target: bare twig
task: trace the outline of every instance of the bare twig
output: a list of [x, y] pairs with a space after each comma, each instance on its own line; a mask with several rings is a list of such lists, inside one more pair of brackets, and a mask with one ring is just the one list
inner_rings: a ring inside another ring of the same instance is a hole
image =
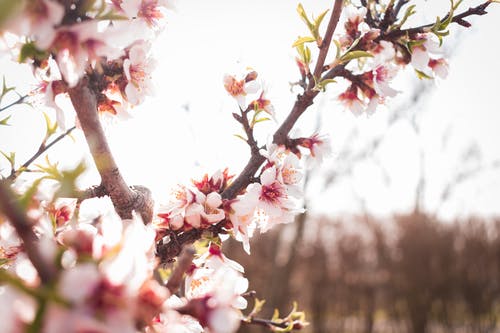
[[408, 0], [398, 0], [394, 7], [393, 13], [395, 20], [399, 14], [399, 13], [403, 6], [407, 4], [410, 1]]
[[195, 252], [194, 248], [191, 246], [185, 246], [182, 251], [180, 255], [178, 260], [178, 264], [172, 273], [166, 285], [171, 293], [175, 293], [180, 287], [182, 283], [183, 279], [183, 275], [190, 269]]
[[[332, 40], [333, 34], [336, 28], [341, 14], [343, 1], [341, 0], [335, 0], [334, 8], [329, 21], [325, 35], [319, 48], [320, 49], [318, 57], [314, 71], [314, 78], [318, 79], [323, 72], [323, 68], [329, 49]], [[315, 83], [314, 82], [309, 82], [309, 89], [313, 88]]]
[[56, 270], [53, 263], [44, 259], [38, 246], [38, 239], [32, 228], [35, 223], [29, 219], [16, 201], [16, 196], [7, 184], [11, 183], [7, 181], [0, 181], [0, 211], [4, 214], [15, 229], [19, 237], [22, 239], [24, 248], [28, 257], [40, 276], [41, 281], [45, 284], [50, 282], [56, 276]]
[[28, 96], [29, 95], [20, 95], [18, 99], [9, 104], [4, 107], [0, 108], [0, 112], [4, 111], [15, 105], [20, 104], [22, 104], [24, 101]]
[[[288, 328], [288, 326], [292, 323], [287, 321], [281, 322], [279, 322], [267, 319], [251, 317], [252, 318], [244, 319], [240, 322], [243, 324], [250, 325], [255, 325], [262, 326], [266, 327], [270, 329], [275, 328]], [[298, 323], [296, 328], [294, 323], [292, 330], [299, 330], [303, 328], [303, 325], [299, 324]]]
[[241, 115], [236, 114], [234, 113], [233, 115], [236, 120], [242, 124], [244, 130], [247, 137], [246, 141], [249, 146], [250, 147], [252, 156], [255, 155], [259, 154], [259, 148], [257, 142], [254, 137], [253, 133], [253, 129], [250, 124], [248, 120], [248, 113], [254, 109], [250, 105], [245, 111], [241, 111]]
[[102, 197], [108, 195], [108, 194], [104, 186], [102, 184], [100, 185], [95, 185], [81, 191], [76, 191], [76, 194], [77, 202], [80, 203], [85, 200], [98, 197]]
[[[472, 7], [465, 11], [460, 14], [453, 16], [451, 22], [456, 23], [465, 27], [469, 27], [472, 25], [464, 18], [475, 15], [481, 16], [487, 14], [486, 8], [493, 2], [487, 1], [475, 7]], [[416, 27], [407, 29], [395, 30], [391, 31], [386, 34], [382, 34], [377, 40], [393, 40], [405, 35], [413, 35], [426, 32], [428, 28], [432, 27], [436, 23], [432, 23], [423, 25]], [[448, 14], [442, 19], [445, 20], [448, 18]]]
[[7, 179], [11, 180], [11, 181], [16, 179], [23, 170], [27, 169], [32, 162], [33, 162], [44, 153], [54, 145], [61, 140], [70, 134], [76, 127], [77, 126], [73, 126], [73, 127], [69, 129], [60, 135], [58, 137], [48, 144], [42, 143], [36, 153], [30, 158], [17, 170], [13, 170]]
[[126, 219], [132, 218], [132, 211], [134, 210], [140, 213], [144, 223], [148, 223], [152, 220], [153, 210], [153, 202], [150, 191], [143, 186], [128, 187], [122, 176], [109, 148], [105, 135], [98, 117], [97, 104], [95, 93], [89, 88], [89, 79], [85, 76], [77, 86], [68, 90], [73, 105], [75, 109], [95, 163], [101, 177], [101, 183], [110, 197], [119, 216]]

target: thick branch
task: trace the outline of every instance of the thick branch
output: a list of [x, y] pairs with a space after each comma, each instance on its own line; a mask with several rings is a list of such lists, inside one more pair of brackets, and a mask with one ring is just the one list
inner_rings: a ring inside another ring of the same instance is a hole
[[145, 223], [149, 223], [152, 219], [153, 211], [153, 202], [150, 191], [143, 187], [137, 186], [133, 188], [129, 188], [125, 182], [112, 155], [98, 116], [96, 96], [89, 87], [89, 83], [88, 78], [83, 78], [76, 87], [69, 89], [69, 94], [84, 133], [98, 171], [101, 177], [101, 183], [110, 197], [120, 217], [126, 219], [132, 218], [132, 211], [134, 210], [140, 213]]
[[47, 261], [42, 257], [38, 243], [38, 239], [32, 228], [34, 224], [26, 215], [16, 201], [16, 198], [13, 192], [10, 188], [7, 181], [0, 181], [0, 211], [7, 217], [9, 221], [14, 227], [18, 235], [23, 240], [23, 245], [28, 257], [40, 276], [41, 281], [45, 284], [50, 282], [56, 276], [56, 270], [53, 262]]

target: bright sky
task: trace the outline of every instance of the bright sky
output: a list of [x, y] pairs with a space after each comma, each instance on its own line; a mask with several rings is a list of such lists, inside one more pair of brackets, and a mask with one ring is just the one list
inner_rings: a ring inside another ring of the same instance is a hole
[[[177, 2], [176, 12], [171, 14], [167, 27], [156, 43], [157, 69], [155, 73], [156, 96], [132, 111], [136, 119], [106, 126], [112, 149], [129, 184], [143, 184], [151, 188], [160, 202], [166, 197], [172, 185], [227, 166], [236, 174], [248, 160], [248, 147], [232, 135], [241, 132], [231, 115], [238, 106], [224, 91], [222, 81], [223, 73], [233, 73], [248, 66], [254, 68], [265, 81], [279, 121], [285, 117], [294, 101], [288, 83], [297, 80], [298, 76], [291, 45], [296, 37], [307, 33], [295, 10], [296, 3], [284, 0], [268, 1], [261, 0], [247, 1], [226, 0], [206, 1], [183, 0]], [[426, 196], [427, 208], [434, 209], [437, 195], [444, 182], [461, 167], [458, 157], [471, 142], [477, 142], [482, 152], [482, 163], [500, 158], [500, 150], [496, 145], [500, 138], [500, 110], [495, 98], [499, 85], [500, 67], [497, 63], [499, 48], [497, 41], [499, 6], [493, 6], [486, 17], [472, 19], [473, 28], [462, 32], [451, 54], [449, 79], [435, 86], [433, 97], [421, 105], [423, 137], [417, 138], [408, 124], [403, 122], [388, 130], [384, 126], [389, 111], [382, 109], [369, 119], [355, 117], [341, 109], [333, 100], [338, 92], [334, 88], [312, 107], [300, 124], [305, 135], [312, 132], [318, 111], [322, 116], [322, 131], [330, 133], [336, 151], [340, 150], [344, 138], [356, 126], [362, 134], [358, 145], [377, 133], [385, 133], [388, 137], [376, 155], [390, 177], [390, 186], [384, 185], [382, 172], [371, 164], [355, 165], [353, 182], [341, 182], [320, 196], [314, 187], [310, 190], [314, 211], [338, 213], [360, 211], [357, 196], [364, 198], [368, 209], [379, 214], [407, 210], [412, 205], [419, 168], [418, 145], [420, 141], [426, 152], [426, 172], [429, 176], [429, 192]], [[456, 194], [440, 212], [444, 217], [477, 212], [487, 214], [500, 213], [500, 174], [496, 171], [482, 174], [458, 188]], [[0, 127], [0, 150], [18, 150], [18, 161], [25, 161], [36, 149], [36, 141], [43, 136], [42, 117], [38, 111], [18, 106], [10, 128]], [[75, 133], [76, 143], [66, 140], [49, 153], [53, 160], [61, 160], [62, 165], [75, 164], [87, 153], [82, 134]], [[9, 82], [25, 87], [27, 69], [8, 65], [4, 60], [0, 67]], [[447, 10], [448, 2], [425, 3], [425, 23]], [[302, 2], [306, 10], [317, 14], [331, 5], [331, 1], [307, 0]], [[263, 144], [276, 125], [269, 122], [261, 126], [258, 136]], [[408, 91], [415, 82], [401, 80], [401, 100], [409, 96]], [[448, 128], [450, 135], [445, 152], [440, 148], [443, 134]], [[98, 180], [96, 173], [90, 173], [82, 185], [96, 184]], [[334, 156], [324, 165], [334, 169], [336, 161]], [[479, 1], [464, 1], [463, 9]], [[5, 161], [1, 160], [0, 167], [5, 167]], [[394, 100], [388, 107], [398, 105]]]

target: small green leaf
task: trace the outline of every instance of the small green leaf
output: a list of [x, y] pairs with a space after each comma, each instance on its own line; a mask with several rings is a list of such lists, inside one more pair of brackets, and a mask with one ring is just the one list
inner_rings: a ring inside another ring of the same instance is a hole
[[272, 318], [270, 319], [273, 321], [275, 321], [279, 319], [279, 310], [276, 308], [275, 307]]
[[416, 74], [417, 72], [417, 77], [420, 79], [433, 79], [433, 77], [428, 75], [423, 72], [416, 69], [415, 70]]
[[319, 27], [323, 20], [325, 16], [328, 12], [330, 10], [326, 10], [320, 14], [314, 21], [315, 21], [314, 24], [319, 30]]
[[254, 305], [254, 306], [251, 312], [250, 316], [253, 316], [261, 312], [264, 305], [266, 301], [267, 300], [260, 300], [257, 298], [255, 298]]
[[128, 20], [128, 17], [119, 14], [112, 10], [108, 11], [108, 12], [97, 17], [96, 18], [96, 19], [101, 20], [120, 21], [121, 20]]
[[367, 57], [373, 57], [373, 55], [367, 51], [357, 50], [358, 51], [353, 51], [346, 53], [342, 56], [341, 56], [339, 60], [342, 62], [348, 62], [355, 59]]
[[271, 118], [265, 117], [257, 119], [252, 122], [252, 126], [250, 127], [252, 127], [256, 124], [262, 122], [271, 120]]
[[5, 118], [1, 120], [0, 121], [0, 125], [6, 126], [10, 126], [10, 124], [8, 122], [11, 117], [11, 115], [10, 115]]
[[325, 92], [326, 90], [326, 86], [331, 83], [335, 83], [337, 82], [333, 79], [326, 79], [317, 83], [313, 89], [317, 91], [321, 91]]
[[3, 76], [2, 90], [1, 97], [3, 97], [9, 92], [14, 90], [16, 88], [14, 87], [7, 87], [5, 76]]
[[305, 36], [307, 37], [300, 37], [293, 43], [292, 47], [296, 47], [300, 45], [303, 45], [304, 43], [315, 42], [316, 40], [315, 38], [310, 36]]
[[15, 166], [15, 162], [16, 154], [15, 152], [9, 152], [8, 154], [2, 151], [0, 151], [0, 152], [8, 161], [10, 165], [12, 170], [14, 170]]
[[245, 142], [247, 142], [247, 140], [244, 136], [237, 134], [233, 134], [234, 136], [244, 141]]
[[404, 16], [403, 17], [400, 22], [391, 27], [391, 30], [395, 30], [401, 27], [405, 24], [409, 17], [415, 14], [416, 12], [415, 7], [416, 9], [416, 5], [410, 5], [405, 12]]
[[49, 54], [47, 52], [40, 50], [35, 46], [34, 42], [28, 42], [23, 45], [20, 52], [18, 61], [21, 63], [25, 62], [28, 59], [35, 59], [40, 61], [48, 58]]
[[43, 112], [44, 120], [45, 118], [46, 128], [46, 134], [45, 139], [47, 139], [57, 131], [57, 123], [53, 122], [52, 121], [48, 115], [47, 113]]

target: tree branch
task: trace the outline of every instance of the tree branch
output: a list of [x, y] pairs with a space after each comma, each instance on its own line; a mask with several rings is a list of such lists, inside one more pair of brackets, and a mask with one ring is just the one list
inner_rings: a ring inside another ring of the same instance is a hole
[[[481, 16], [487, 14], [486, 10], [488, 6], [493, 2], [487, 1], [475, 7], [471, 7], [466, 11], [465, 11], [460, 14], [456, 15], [452, 18], [451, 22], [456, 23], [465, 27], [469, 27], [472, 25], [464, 19], [470, 16], [476, 15]], [[393, 40], [405, 35], [415, 35], [415, 34], [427, 32], [427, 28], [431, 27], [436, 23], [432, 23], [423, 25], [416, 27], [407, 29], [395, 30], [391, 31], [386, 34], [381, 34], [376, 40]], [[446, 20], [448, 18], [447, 14], [442, 20]]]
[[100, 185], [95, 185], [81, 191], [76, 191], [76, 196], [78, 204], [79, 203], [85, 200], [97, 197], [99, 198], [108, 195], [108, 194], [104, 186], [102, 184]]
[[141, 186], [137, 186], [129, 188], [123, 178], [113, 157], [108, 144], [98, 116], [96, 96], [94, 92], [89, 88], [89, 81], [88, 77], [84, 77], [77, 86], [68, 90], [73, 105], [75, 109], [82, 128], [98, 171], [101, 177], [101, 183], [110, 197], [119, 216], [124, 219], [128, 219], [132, 218], [132, 211], [134, 210], [140, 213], [144, 223], [148, 223], [152, 220], [153, 212], [153, 202], [150, 191], [146, 188]]
[[191, 266], [193, 258], [194, 258], [195, 252], [194, 248], [191, 246], [185, 246], [182, 251], [178, 260], [178, 264], [172, 273], [166, 285], [166, 286], [172, 294], [176, 292], [180, 287], [182, 283], [183, 279], [183, 275], [188, 271]]
[[[279, 145], [287, 143], [289, 133], [299, 118], [313, 102], [314, 98], [318, 95], [319, 91], [314, 90], [312, 85], [303, 94], [299, 94], [295, 103], [291, 111], [285, 120], [273, 135], [273, 142]], [[265, 162], [266, 158], [256, 151], [250, 157], [244, 169], [222, 193], [221, 196], [224, 199], [233, 199], [244, 189], [248, 186], [261, 166]], [[179, 254], [183, 244], [188, 243], [192, 243], [202, 237], [203, 231], [198, 229], [193, 229], [179, 234], [175, 234], [175, 239], [170, 239], [169, 243], [158, 243], [156, 251], [162, 262], [169, 261]], [[320, 55], [322, 60], [318, 58], [316, 69], [320, 75], [321, 74], [335, 28], [338, 22], [342, 6], [342, 0], [335, 0], [334, 7], [323, 42], [320, 48]], [[338, 75], [344, 69], [344, 65], [340, 65], [329, 71], [325, 76], [332, 78]], [[207, 231], [217, 234], [221, 231], [223, 226], [222, 221]]]
[[[279, 322], [267, 319], [251, 317], [250, 318], [242, 319], [241, 322], [242, 324], [251, 325], [255, 325], [262, 326], [266, 327], [270, 329], [277, 328], [281, 328], [283, 329], [288, 328], [291, 323], [291, 322], [287, 321]], [[292, 330], [298, 330], [302, 329], [304, 325], [300, 323], [295, 323], [294, 321], [293, 325]]]
[[0, 108], [0, 112], [4, 111], [15, 105], [20, 104], [22, 104], [24, 101], [28, 96], [29, 95], [20, 95], [18, 99], [15, 101], [9, 104], [4, 107]]
[[69, 135], [76, 127], [77, 126], [73, 126], [73, 127], [69, 129], [65, 132], [60, 135], [50, 143], [47, 145], [45, 145], [45, 141], [43, 142], [42, 143], [36, 153], [30, 158], [20, 167], [19, 166], [18, 170], [13, 170], [7, 179], [11, 180], [11, 181], [15, 180], [24, 169], [28, 168], [28, 166], [44, 153], [54, 145], [65, 137]]
[[[330, 18], [325, 35], [321, 44], [319, 48], [320, 49], [314, 72], [313, 71], [314, 78], [318, 79], [321, 75], [323, 71], [323, 67], [327, 56], [334, 32], [338, 23], [342, 9], [343, 0], [335, 0], [333, 11]], [[309, 81], [309, 89], [312, 89], [316, 83], [314, 81]]]
[[16, 201], [16, 196], [7, 184], [11, 183], [7, 181], [0, 181], [0, 210], [7, 218], [12, 225], [23, 242], [24, 249], [28, 257], [38, 273], [43, 284], [49, 283], [56, 276], [56, 271], [54, 263], [47, 261], [42, 257], [40, 249], [38, 246], [38, 239], [32, 228], [35, 223], [29, 219]]

